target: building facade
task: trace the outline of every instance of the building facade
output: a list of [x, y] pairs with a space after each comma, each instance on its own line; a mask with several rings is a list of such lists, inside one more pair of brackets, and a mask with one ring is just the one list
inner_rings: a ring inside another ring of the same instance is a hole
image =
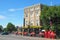
[[33, 5], [25, 8], [24, 11], [24, 25], [25, 27], [29, 25], [32, 26], [40, 26], [40, 21], [41, 9], [41, 4], [35, 4], [37, 5]]

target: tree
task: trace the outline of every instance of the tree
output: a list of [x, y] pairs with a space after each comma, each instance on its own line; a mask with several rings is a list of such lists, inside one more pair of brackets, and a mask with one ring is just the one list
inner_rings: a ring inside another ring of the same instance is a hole
[[[50, 25], [50, 20], [52, 21], [52, 25], [54, 25], [57, 29], [58, 30], [59, 29], [60, 31], [59, 27], [60, 29], [59, 25], [60, 25], [58, 22], [60, 22], [60, 6], [47, 6], [45, 5], [41, 8], [43, 9], [41, 13], [40, 19], [42, 20], [43, 26], [46, 26], [44, 27], [45, 29], [48, 28]], [[54, 30], [54, 28], [51, 29]], [[49, 19], [49, 18], [50, 18], [51, 19]]]
[[12, 31], [16, 31], [17, 30], [15, 26], [16, 25], [11, 24], [13, 23], [8, 23], [7, 26], [7, 31], [12, 32]]
[[7, 28], [4, 28], [3, 31], [6, 32], [7, 32]]
[[1, 24], [0, 26], [0, 32], [4, 31], [3, 30], [3, 26]]
[[[42, 20], [42, 24], [44, 25], [42, 25], [45, 30], [49, 29], [53, 31], [55, 31], [57, 36], [60, 36], [60, 6], [47, 6], [45, 5], [41, 8], [43, 9], [41, 13], [40, 19]], [[51, 24], [52, 24], [52, 25], [51, 26]]]
[[48, 27], [46, 26], [49, 26], [49, 20], [47, 16], [47, 12], [49, 8], [49, 6], [43, 5], [42, 9], [43, 9], [41, 13], [40, 18], [42, 20], [42, 24], [43, 28], [47, 30]]

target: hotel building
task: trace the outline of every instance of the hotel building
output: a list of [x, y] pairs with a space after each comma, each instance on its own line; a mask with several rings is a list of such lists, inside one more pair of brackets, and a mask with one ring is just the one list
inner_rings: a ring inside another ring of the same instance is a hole
[[24, 11], [24, 26], [27, 27], [28, 25], [33, 26], [40, 26], [40, 20], [41, 10], [41, 6], [42, 8], [41, 4], [35, 4], [37, 5], [33, 5], [25, 8]]

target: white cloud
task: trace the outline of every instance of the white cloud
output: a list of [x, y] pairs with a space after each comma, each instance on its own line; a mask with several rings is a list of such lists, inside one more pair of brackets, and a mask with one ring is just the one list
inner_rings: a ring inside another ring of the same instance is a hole
[[2, 13], [13, 12], [21, 10], [24, 10], [24, 8], [11, 8], [9, 9], [4, 11], [0, 11], [0, 13]]
[[0, 15], [0, 19], [5, 19], [6, 17], [2, 15]]
[[8, 11], [12, 11], [11, 12], [15, 11], [15, 9], [8, 9]]
[[16, 9], [10, 8], [12, 9], [8, 9], [8, 11], [12, 12], [20, 10], [23, 10], [25, 8], [16, 8], [18, 9], [14, 8]]

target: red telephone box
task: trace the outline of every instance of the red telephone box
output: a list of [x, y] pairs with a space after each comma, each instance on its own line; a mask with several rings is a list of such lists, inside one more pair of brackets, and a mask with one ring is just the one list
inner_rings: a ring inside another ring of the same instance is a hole
[[51, 38], [51, 30], [49, 30], [48, 33], [48, 38]]
[[56, 35], [55, 32], [52, 31], [51, 34], [51, 38], [54, 39]]
[[44, 36], [45, 34], [45, 38], [48, 38], [48, 31], [45, 31]]

